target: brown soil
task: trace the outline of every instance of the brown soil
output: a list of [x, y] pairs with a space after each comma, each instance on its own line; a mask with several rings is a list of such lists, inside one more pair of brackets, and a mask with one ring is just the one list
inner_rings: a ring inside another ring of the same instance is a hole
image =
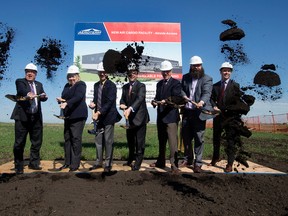
[[128, 171], [115, 171], [108, 174], [99, 172], [61, 173], [34, 173], [21, 175], [9, 174], [3, 174], [0, 183], [0, 209], [1, 215], [99, 215], [197, 215], [288, 215], [288, 176], [283, 174], [226, 174], [222, 173], [214, 174], [205, 173], [200, 174], [190, 173], [182, 173], [174, 175], [169, 172], [143, 171], [138, 172]]

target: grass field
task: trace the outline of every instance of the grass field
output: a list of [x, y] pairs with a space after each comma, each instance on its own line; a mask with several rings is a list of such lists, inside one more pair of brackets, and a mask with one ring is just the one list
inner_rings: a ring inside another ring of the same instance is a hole
[[[249, 138], [242, 138], [245, 144], [246, 150], [259, 157], [252, 157], [251, 160], [256, 162], [262, 158], [268, 157], [278, 161], [287, 162], [288, 148], [288, 133], [279, 133], [277, 134], [273, 133], [253, 132], [253, 135]], [[63, 124], [44, 124], [44, 131], [43, 144], [41, 150], [41, 160], [49, 160], [60, 159], [64, 157], [64, 152], [63, 147], [64, 143], [63, 138]], [[0, 164], [13, 160], [14, 127], [14, 123], [0, 123], [1, 142], [0, 145]], [[117, 123], [115, 126], [115, 139], [114, 158], [120, 160], [125, 160], [128, 155], [128, 151], [125, 132], [125, 129], [121, 128]], [[158, 154], [158, 145], [156, 125], [148, 124], [146, 139], [145, 159], [149, 159], [156, 158]], [[83, 134], [82, 157], [83, 160], [95, 160], [96, 151], [94, 141], [94, 136], [87, 133], [87, 129], [92, 129], [92, 125], [86, 124]], [[212, 129], [206, 129], [205, 138], [205, 142], [204, 159], [211, 159], [213, 147], [212, 144]], [[25, 158], [29, 158], [29, 152], [30, 142], [28, 139], [25, 150]], [[222, 152], [223, 158], [226, 158], [225, 154], [222, 147]], [[184, 153], [180, 153], [179, 156], [182, 157]], [[167, 156], [169, 152], [167, 144]]]

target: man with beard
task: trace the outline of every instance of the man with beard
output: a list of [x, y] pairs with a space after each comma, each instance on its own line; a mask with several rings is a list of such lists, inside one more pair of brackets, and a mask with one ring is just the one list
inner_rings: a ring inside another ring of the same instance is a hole
[[184, 148], [184, 159], [180, 167], [192, 166], [194, 157], [193, 153], [192, 144], [194, 138], [194, 151], [195, 157], [193, 170], [195, 173], [199, 173], [203, 171], [201, 168], [202, 166], [202, 158], [204, 147], [204, 134], [206, 127], [206, 120], [198, 119], [202, 108], [209, 110], [211, 110], [210, 98], [213, 84], [212, 78], [204, 73], [204, 69], [202, 65], [203, 64], [202, 59], [198, 56], [193, 56], [190, 60], [190, 68], [189, 73], [183, 75], [181, 84], [183, 97], [188, 101], [183, 109], [182, 128], [182, 133]]

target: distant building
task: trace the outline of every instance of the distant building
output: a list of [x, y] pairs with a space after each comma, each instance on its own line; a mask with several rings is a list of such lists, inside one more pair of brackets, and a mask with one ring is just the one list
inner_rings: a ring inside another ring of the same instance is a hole
[[[140, 73], [141, 72], [150, 72], [148, 73], [155, 72], [160, 72], [160, 63], [165, 60], [169, 60], [172, 63], [173, 67], [173, 73], [182, 73], [182, 66], [180, 66], [178, 61], [174, 60], [160, 58], [156, 57], [142, 55], [142, 62], [139, 66]], [[95, 53], [97, 54], [93, 54], [83, 55], [82, 58], [81, 64], [82, 68], [88, 72], [94, 73], [98, 72], [96, 70], [97, 63], [98, 65], [103, 59], [105, 53]]]

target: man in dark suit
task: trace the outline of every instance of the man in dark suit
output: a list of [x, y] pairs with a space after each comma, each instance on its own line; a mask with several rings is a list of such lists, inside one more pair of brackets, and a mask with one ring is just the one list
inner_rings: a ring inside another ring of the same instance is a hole
[[24, 150], [26, 144], [26, 140], [28, 133], [30, 138], [31, 144], [30, 153], [29, 168], [35, 170], [41, 170], [40, 163], [40, 149], [42, 144], [43, 134], [43, 123], [41, 107], [41, 102], [49, 99], [44, 91], [42, 83], [35, 80], [37, 73], [37, 66], [31, 63], [28, 63], [25, 68], [25, 78], [17, 79], [16, 82], [17, 96], [26, 98], [26, 100], [21, 100], [17, 101], [15, 107], [10, 118], [15, 120], [15, 140], [13, 152], [14, 152], [14, 156], [15, 170], [16, 174], [22, 174], [24, 166], [24, 160], [23, 156]]
[[157, 109], [157, 128], [159, 144], [159, 154], [156, 162], [149, 165], [151, 167], [165, 168], [165, 156], [166, 144], [168, 140], [170, 150], [170, 155], [169, 157], [171, 165], [172, 172], [179, 173], [178, 164], [178, 150], [177, 146], [178, 142], [178, 123], [180, 119], [178, 108], [167, 104], [167, 99], [172, 96], [181, 97], [181, 83], [177, 80], [172, 77], [172, 70], [173, 68], [171, 62], [164, 60], [166, 61], [161, 62], [160, 68], [163, 78], [163, 79], [158, 82], [156, 86], [156, 94], [154, 100], [151, 102], [154, 107], [158, 106]]
[[104, 172], [110, 172], [112, 167], [113, 154], [114, 134], [114, 126], [116, 122], [120, 121], [122, 117], [117, 110], [116, 105], [117, 90], [116, 86], [112, 81], [108, 79], [108, 76], [105, 71], [102, 62], [97, 65], [98, 76], [100, 80], [94, 84], [94, 95], [93, 100], [90, 104], [89, 107], [94, 110], [92, 118], [94, 121], [98, 121], [97, 128], [105, 132], [97, 134], [95, 138], [95, 143], [97, 152], [96, 157], [96, 163], [89, 169], [92, 170], [102, 168], [103, 164], [103, 147], [105, 147], [105, 163]]
[[[217, 116], [213, 119], [213, 155], [211, 163], [209, 165], [215, 166], [217, 162], [221, 161], [220, 154], [220, 147], [221, 135], [224, 128], [224, 123], [228, 121], [232, 122], [235, 118], [241, 121], [239, 113], [232, 112], [230, 108], [236, 104], [242, 94], [240, 87], [238, 83], [231, 79], [231, 74], [233, 70], [233, 66], [228, 62], [224, 62], [220, 68], [221, 80], [213, 85], [213, 88], [211, 98], [211, 103], [214, 109], [218, 111], [221, 110], [221, 114]], [[228, 162], [224, 172], [231, 172], [236, 153], [235, 146], [235, 140], [240, 139], [240, 134], [231, 127], [229, 128], [226, 127], [226, 134], [228, 146], [226, 146], [226, 151], [228, 158]]]
[[[150, 121], [146, 103], [146, 86], [142, 83], [137, 80], [138, 76], [138, 69], [134, 63], [130, 63], [128, 66], [128, 70], [127, 74], [129, 82], [122, 87], [122, 95], [120, 101], [120, 109], [124, 110], [124, 115], [128, 122], [129, 120], [129, 128], [127, 128], [126, 133], [127, 141], [129, 149], [129, 154], [127, 162], [123, 165], [131, 166], [131, 169], [135, 171], [140, 169], [143, 160], [145, 148], [145, 140], [147, 127], [147, 123]], [[134, 166], [131, 164], [135, 158]]]
[[[204, 73], [204, 69], [202, 65], [203, 64], [202, 59], [198, 56], [193, 56], [190, 60], [190, 69], [189, 73], [185, 74], [182, 79], [181, 86], [182, 84], [182, 92], [184, 97], [188, 101], [192, 101], [194, 103], [188, 102], [183, 109], [182, 128], [182, 133], [184, 148], [184, 160], [180, 166], [181, 167], [192, 165], [195, 154], [195, 157], [193, 170], [196, 174], [202, 172], [202, 158], [204, 147], [204, 134], [206, 127], [206, 122], [198, 118], [203, 108], [210, 110], [211, 108], [210, 100], [212, 88], [212, 78]], [[193, 156], [192, 143], [194, 138], [194, 154]]]

